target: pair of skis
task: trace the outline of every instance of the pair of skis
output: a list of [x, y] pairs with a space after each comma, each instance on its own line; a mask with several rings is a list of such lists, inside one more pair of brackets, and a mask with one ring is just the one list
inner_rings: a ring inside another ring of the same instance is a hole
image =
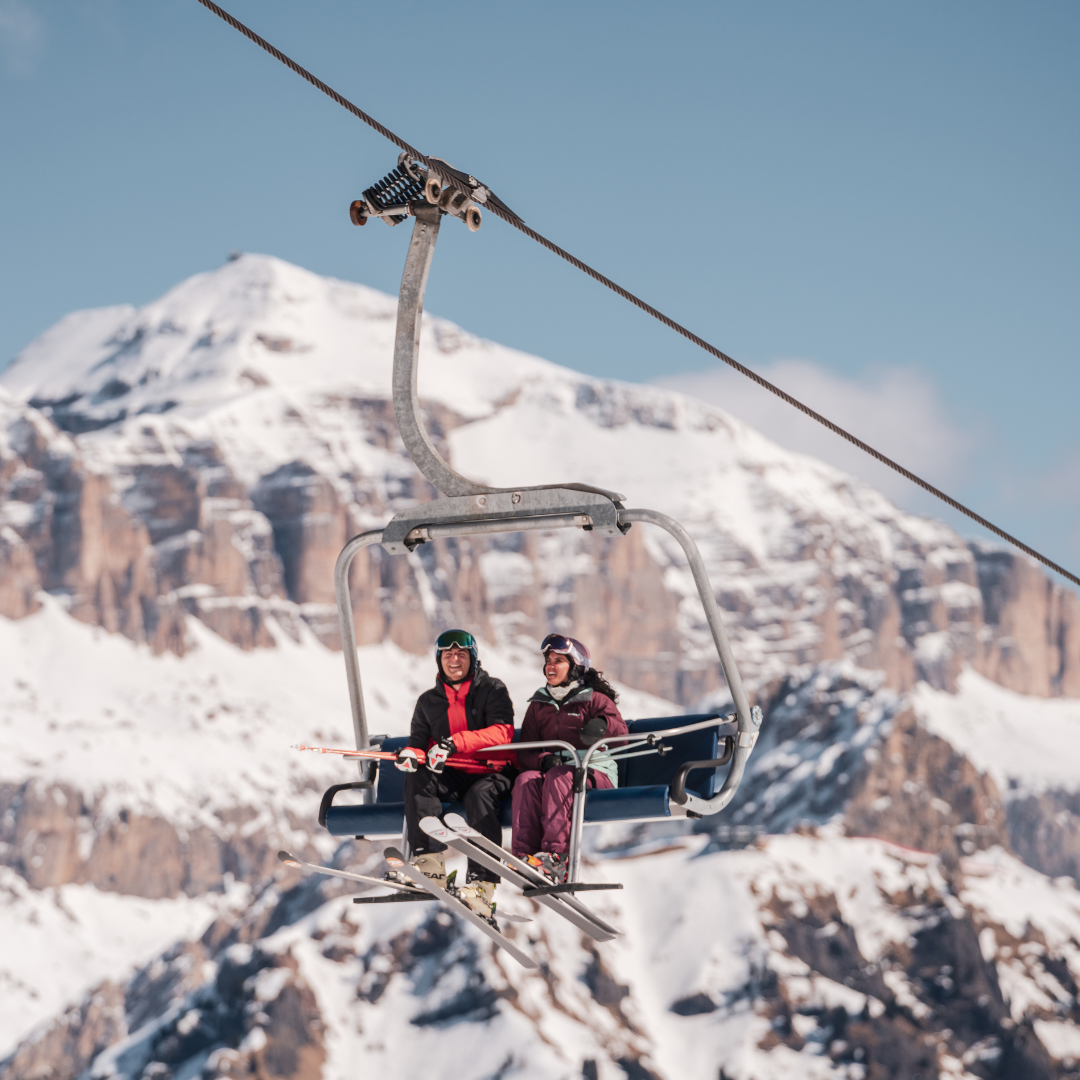
[[[621, 933], [586, 907], [570, 891], [552, 894], [550, 881], [532, 867], [475, 830], [459, 814], [446, 814], [445, 823], [434, 817], [421, 819], [420, 828], [434, 839], [498, 875], [501, 879], [519, 888], [539, 903], [563, 917], [598, 941], [608, 941]], [[476, 914], [459, 899], [433, 882], [403, 860], [401, 869], [420, 886], [464, 916], [526, 968], [537, 968], [536, 962], [502, 935], [493, 919], [489, 922]], [[400, 851], [388, 848], [383, 854], [388, 858], [401, 859]]]
[[[555, 886], [538, 871], [473, 829], [457, 814], [446, 814], [446, 824], [434, 817], [422, 818], [421, 827], [432, 838], [465, 855], [573, 924], [597, 941], [611, 940], [621, 933], [581, 903], [569, 890], [588, 887], [578, 883], [567, 886]], [[278, 852], [279, 859], [287, 865], [360, 883], [387, 887], [394, 890], [390, 895], [354, 898], [358, 903], [385, 903], [415, 901], [438, 901], [473, 925], [526, 968], [537, 969], [536, 961], [503, 935], [494, 919], [486, 919], [472, 910], [456, 893], [435, 883], [407, 861], [397, 848], [387, 847], [383, 856], [415, 883], [411, 885], [306, 863], [285, 851]], [[500, 915], [504, 921], [523, 922], [532, 921], [518, 916]], [[621, 888], [621, 885], [607, 885], [600, 888]]]

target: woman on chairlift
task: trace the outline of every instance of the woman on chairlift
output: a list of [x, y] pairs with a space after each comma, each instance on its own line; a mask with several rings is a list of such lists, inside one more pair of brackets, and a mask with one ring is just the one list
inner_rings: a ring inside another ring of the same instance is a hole
[[[589, 649], [576, 639], [553, 633], [541, 642], [546, 682], [530, 699], [521, 730], [520, 742], [561, 740], [583, 750], [607, 737], [626, 735], [628, 730], [616, 704], [619, 695], [592, 665]], [[514, 784], [512, 851], [559, 885], [568, 879], [574, 765], [566, 751], [520, 750], [516, 754], [522, 771]], [[617, 762], [600, 749], [592, 755], [587, 782], [588, 788], [605, 789], [618, 786]]]

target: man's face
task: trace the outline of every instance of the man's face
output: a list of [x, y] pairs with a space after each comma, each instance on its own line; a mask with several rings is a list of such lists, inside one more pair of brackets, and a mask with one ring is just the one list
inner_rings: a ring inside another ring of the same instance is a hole
[[444, 676], [450, 683], [457, 683], [462, 681], [468, 676], [471, 659], [471, 655], [469, 651], [456, 646], [442, 651], [440, 655], [440, 662]]

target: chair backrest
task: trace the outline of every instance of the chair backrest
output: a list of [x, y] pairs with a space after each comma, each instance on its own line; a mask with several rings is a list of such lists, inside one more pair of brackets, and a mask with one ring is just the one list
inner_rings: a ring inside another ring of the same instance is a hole
[[[717, 758], [719, 741], [716, 727], [664, 739], [673, 749], [663, 756], [652, 754], [619, 762], [619, 787], [631, 787], [669, 784], [683, 763], [692, 760], [713, 760]], [[404, 801], [404, 774], [394, 766], [393, 761], [379, 761], [376, 803], [399, 803]], [[713, 714], [653, 718], [627, 721], [631, 734], [659, 732], [709, 719]], [[686, 789], [707, 799], [715, 794], [716, 769], [701, 769], [689, 773]], [[407, 744], [408, 737], [386, 738], [379, 749], [396, 752]], [[515, 728], [514, 741], [520, 741], [520, 728]]]
[[[396, 768], [392, 761], [380, 760], [379, 765], [376, 792], [376, 803], [400, 803], [404, 801], [404, 782], [406, 774]], [[408, 736], [386, 738], [381, 744], [379, 748], [386, 751], [398, 751], [408, 743]]]
[[[653, 754], [631, 758], [619, 764], [620, 787], [635, 787], [670, 783], [684, 762], [695, 760], [714, 760], [718, 758], [719, 739], [716, 726], [663, 739], [672, 749], [664, 756]], [[716, 714], [695, 714], [628, 721], [630, 734], [661, 732], [712, 718]], [[685, 788], [707, 800], [715, 794], [716, 780], [716, 768], [694, 770], [689, 775]]]

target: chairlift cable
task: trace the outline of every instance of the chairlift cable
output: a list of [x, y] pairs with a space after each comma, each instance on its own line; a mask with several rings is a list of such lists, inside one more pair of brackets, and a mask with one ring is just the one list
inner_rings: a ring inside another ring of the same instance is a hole
[[852, 434], [601, 273], [525, 224], [523, 220], [488, 191], [486, 200], [438, 159], [429, 158], [278, 49], [211, 0], [197, 0], [202, 5], [435, 174], [448, 186], [470, 199], [476, 199], [488, 210], [548, 250], [708, 353], [718, 359], [930, 494], [1079, 587], [1080, 578]]

